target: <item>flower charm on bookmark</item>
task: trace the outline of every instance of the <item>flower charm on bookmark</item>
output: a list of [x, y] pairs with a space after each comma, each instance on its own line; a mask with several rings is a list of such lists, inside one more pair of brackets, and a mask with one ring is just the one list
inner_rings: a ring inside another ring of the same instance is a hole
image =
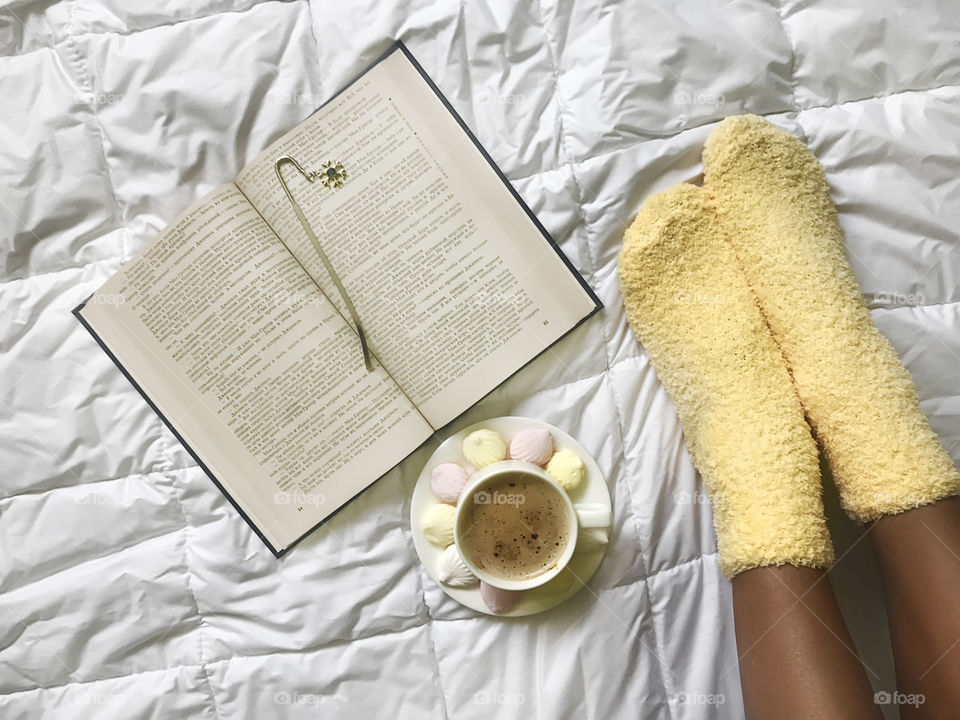
[[294, 197], [283, 176], [281, 170], [285, 164], [290, 164], [310, 183], [318, 181], [328, 188], [340, 189], [347, 174], [341, 163], [323, 163], [322, 170], [307, 172], [294, 158], [285, 155], [276, 159], [274, 167], [277, 178], [286, 195], [303, 230], [337, 289], [354, 323], [359, 339], [365, 367], [368, 372], [374, 370], [371, 353], [367, 342], [365, 333], [355, 306], [306, 217], [301, 207]]
[[322, 169], [319, 174], [320, 182], [328, 188], [341, 188], [347, 176], [347, 172], [340, 162], [333, 163], [331, 162], [322, 163]]

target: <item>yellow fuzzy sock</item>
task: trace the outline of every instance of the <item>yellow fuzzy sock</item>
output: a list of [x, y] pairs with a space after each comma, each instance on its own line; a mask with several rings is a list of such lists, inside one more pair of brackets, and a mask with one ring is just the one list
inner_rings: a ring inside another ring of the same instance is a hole
[[754, 567], [787, 564], [822, 568], [833, 562], [833, 551], [823, 512], [817, 450], [786, 367], [728, 243], [719, 235], [702, 189], [684, 183], [648, 200], [625, 234], [617, 268], [628, 321], [645, 348], [678, 413], [692, 457], [712, 500], [722, 570], [729, 577]]
[[919, 407], [914, 383], [887, 339], [874, 327], [844, 250], [843, 238], [822, 166], [799, 139], [756, 116], [738, 116], [725, 119], [707, 140], [704, 152], [705, 189], [718, 220], [732, 244], [794, 378], [799, 397], [833, 471], [846, 512], [862, 522], [930, 503], [960, 492], [960, 476]]

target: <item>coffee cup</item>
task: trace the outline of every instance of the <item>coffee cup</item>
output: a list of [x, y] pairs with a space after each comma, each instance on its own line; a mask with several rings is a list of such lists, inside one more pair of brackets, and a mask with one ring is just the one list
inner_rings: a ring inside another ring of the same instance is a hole
[[454, 517], [454, 543], [465, 565], [481, 580], [492, 586], [507, 590], [525, 590], [543, 585], [557, 575], [566, 567], [574, 553], [580, 528], [604, 528], [610, 525], [610, 511], [605, 505], [594, 503], [574, 504], [565, 490], [539, 466], [516, 460], [504, 460], [484, 467], [473, 474], [461, 494]]

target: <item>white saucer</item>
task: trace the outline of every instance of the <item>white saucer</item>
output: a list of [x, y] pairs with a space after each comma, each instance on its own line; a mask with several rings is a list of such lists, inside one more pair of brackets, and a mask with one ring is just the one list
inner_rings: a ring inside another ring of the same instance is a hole
[[479, 584], [466, 588], [449, 587], [439, 581], [439, 562], [443, 549], [428, 541], [423, 533], [421, 519], [427, 508], [439, 501], [432, 492], [430, 482], [432, 469], [441, 463], [450, 462], [468, 465], [462, 453], [462, 442], [465, 436], [477, 429], [487, 428], [499, 433], [508, 446], [511, 440], [519, 431], [530, 428], [544, 428], [551, 432], [556, 450], [570, 449], [582, 458], [586, 469], [585, 482], [570, 495], [573, 503], [599, 503], [611, 509], [611, 501], [605, 480], [598, 465], [581, 444], [565, 432], [543, 421], [520, 417], [499, 417], [474, 424], [447, 438], [430, 457], [421, 472], [413, 493], [411, 505], [411, 527], [414, 544], [419, 557], [428, 573], [444, 592], [459, 603], [483, 613], [500, 616], [524, 616], [542, 612], [552, 608], [570, 598], [593, 576], [603, 557], [607, 546], [577, 549], [567, 567], [555, 578], [540, 587], [525, 591], [519, 601], [508, 612], [494, 613], [486, 605], [480, 595]]

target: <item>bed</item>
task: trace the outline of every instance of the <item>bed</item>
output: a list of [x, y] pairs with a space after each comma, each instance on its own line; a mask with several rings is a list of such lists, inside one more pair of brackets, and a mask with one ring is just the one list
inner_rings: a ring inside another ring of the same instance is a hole
[[[825, 166], [845, 228], [850, 257], [878, 326], [891, 339], [916, 381], [923, 408], [956, 462], [960, 455], [960, 252], [960, 4], [946, 0], [783, 0], [470, 2], [354, 0], [349, 3], [146, 0], [8, 1], [0, 3], [0, 308], [0, 717], [19, 718], [579, 718], [742, 718], [729, 583], [718, 572], [710, 505], [690, 461], [672, 405], [625, 321], [614, 268], [622, 232], [648, 195], [699, 175], [702, 142], [722, 117], [757, 112], [802, 137]], [[560, 426], [589, 448], [606, 475], [616, 511], [608, 555], [587, 588], [559, 608], [535, 619], [504, 620], [482, 616], [452, 602], [418, 565], [407, 520], [413, 483], [440, 436], [393, 470], [280, 561], [274, 558], [69, 312], [188, 204], [235, 173], [398, 39], [406, 43], [605, 304], [606, 308], [463, 415], [449, 431], [497, 415], [529, 415]], [[876, 570], [861, 530], [843, 517], [831, 492], [827, 506], [840, 560], [831, 576], [876, 691], [893, 688], [893, 673]]]

